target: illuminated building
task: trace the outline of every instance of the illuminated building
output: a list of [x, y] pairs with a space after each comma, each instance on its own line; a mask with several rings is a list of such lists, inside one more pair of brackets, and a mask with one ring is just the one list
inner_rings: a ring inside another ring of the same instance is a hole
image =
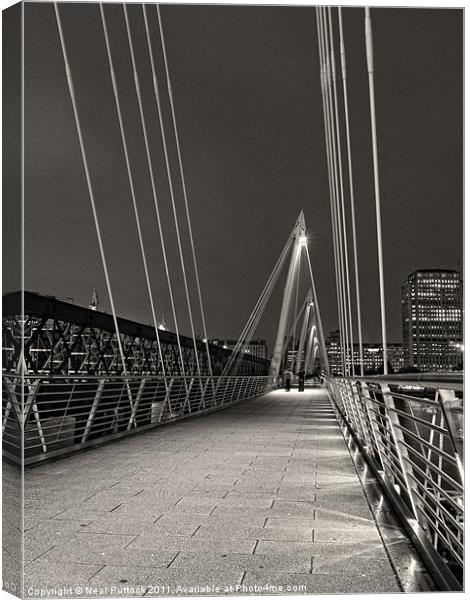
[[[245, 350], [250, 354], [257, 357], [267, 359], [267, 347], [266, 340], [258, 339], [253, 339], [245, 346]], [[226, 349], [232, 349], [237, 345], [237, 340], [211, 339], [209, 343], [222, 346]]]
[[[381, 343], [363, 343], [362, 347], [363, 351], [363, 364], [364, 374], [373, 373], [379, 373], [383, 371], [383, 351]], [[330, 333], [326, 341], [328, 358], [331, 372], [335, 375], [342, 375], [342, 366], [339, 331], [337, 330]], [[401, 343], [387, 343], [387, 349], [388, 361], [391, 372], [399, 372], [404, 366], [404, 358], [403, 347]], [[355, 342], [353, 346], [354, 354], [354, 362], [356, 375], [360, 374], [360, 359], [359, 344]]]
[[402, 316], [403, 338], [406, 366], [416, 368], [422, 371], [448, 371], [462, 368], [463, 349], [462, 336], [463, 305], [462, 300], [462, 283], [459, 273], [453, 270], [420, 270], [412, 273], [402, 285]]

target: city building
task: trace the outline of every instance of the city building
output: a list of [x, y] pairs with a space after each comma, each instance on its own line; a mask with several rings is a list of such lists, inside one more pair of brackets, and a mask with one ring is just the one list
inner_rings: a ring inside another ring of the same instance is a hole
[[[364, 374], [378, 373], [383, 371], [383, 349], [381, 343], [363, 343], [362, 347], [363, 351], [363, 366]], [[342, 375], [342, 361], [340, 345], [340, 338], [339, 329], [330, 333], [326, 340], [327, 353], [331, 372], [334, 375]], [[398, 372], [404, 368], [404, 355], [402, 343], [387, 343], [387, 353], [390, 372]], [[355, 373], [360, 374], [360, 358], [359, 343], [353, 343]]]
[[[267, 359], [267, 347], [266, 340], [258, 339], [253, 339], [247, 344], [245, 348], [247, 352], [257, 357]], [[232, 349], [237, 345], [238, 340], [224, 340], [219, 338], [215, 339], [209, 340], [209, 343], [222, 346], [226, 349]]]
[[435, 270], [414, 270], [402, 285], [402, 322], [405, 365], [424, 371], [448, 371], [462, 368], [463, 358], [463, 333], [462, 329], [463, 315], [463, 288], [459, 272], [454, 270]]

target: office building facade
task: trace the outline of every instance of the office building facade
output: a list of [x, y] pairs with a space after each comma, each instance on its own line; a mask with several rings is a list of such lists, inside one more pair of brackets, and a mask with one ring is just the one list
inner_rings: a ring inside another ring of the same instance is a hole
[[452, 270], [421, 270], [412, 272], [402, 286], [402, 323], [405, 366], [415, 368], [423, 372], [453, 371], [462, 368], [463, 356], [463, 288], [459, 272]]
[[[250, 354], [257, 357], [267, 359], [267, 347], [266, 340], [260, 339], [252, 339], [245, 347], [246, 351]], [[237, 345], [237, 340], [228, 340], [219, 338], [215, 339], [209, 340], [209, 343], [221, 346], [225, 349], [232, 349]]]
[[[383, 371], [383, 349], [381, 344], [366, 342], [362, 344], [363, 366], [364, 374], [369, 374]], [[342, 362], [339, 331], [337, 330], [330, 333], [326, 341], [327, 351], [330, 369], [333, 375], [342, 375]], [[405, 363], [403, 347], [401, 343], [387, 343], [387, 350], [388, 361], [390, 370], [396, 373], [403, 369]], [[358, 342], [353, 344], [354, 360], [354, 364], [356, 375], [360, 373], [360, 351]], [[351, 361], [348, 356], [348, 363]]]

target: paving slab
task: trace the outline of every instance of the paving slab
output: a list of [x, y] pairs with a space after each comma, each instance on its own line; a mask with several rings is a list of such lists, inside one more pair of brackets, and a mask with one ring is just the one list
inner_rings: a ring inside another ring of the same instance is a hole
[[103, 568], [104, 564], [75, 564], [65, 563], [58, 561], [51, 562], [39, 560], [29, 565], [25, 572], [25, 579], [24, 583], [25, 597], [77, 597], [82, 595], [77, 591], [86, 585], [90, 578]]
[[34, 589], [64, 584], [87, 586], [80, 597], [203, 595], [244, 594], [241, 586], [277, 586], [285, 591], [251, 591], [245, 593], [331, 593], [399, 591], [398, 584], [328, 398], [323, 389], [308, 389], [304, 393], [275, 391], [254, 400], [197, 419], [184, 421], [26, 471], [25, 483], [25, 519], [32, 532], [27, 540], [26, 582]]
[[283, 595], [324, 594], [378, 593], [401, 592], [394, 575], [387, 572], [375, 578], [371, 578], [368, 572], [354, 574], [339, 572], [332, 574], [295, 574], [274, 572], [252, 573], [247, 571], [238, 592], [242, 594]]

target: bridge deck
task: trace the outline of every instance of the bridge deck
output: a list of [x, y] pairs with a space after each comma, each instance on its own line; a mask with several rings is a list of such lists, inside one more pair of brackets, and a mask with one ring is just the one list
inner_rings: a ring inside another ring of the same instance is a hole
[[37, 589], [82, 585], [82, 596], [105, 595], [166, 595], [206, 591], [200, 586], [211, 586], [209, 593], [248, 593], [249, 586], [278, 586], [262, 590], [266, 593], [392, 592], [401, 591], [325, 391], [308, 388], [304, 393], [275, 391], [258, 399], [200, 418], [183, 421], [30, 470], [25, 479], [25, 512], [26, 542], [25, 586]]

